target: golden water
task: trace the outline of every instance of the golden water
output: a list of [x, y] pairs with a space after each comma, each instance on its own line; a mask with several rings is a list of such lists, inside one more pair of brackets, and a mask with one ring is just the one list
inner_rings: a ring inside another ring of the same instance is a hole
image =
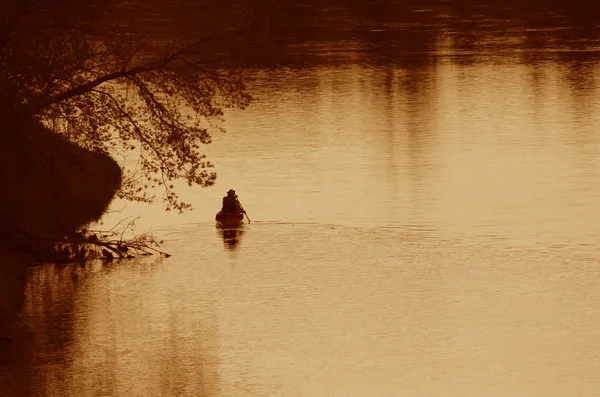
[[[181, 216], [133, 204], [106, 219], [107, 225], [129, 214], [141, 213], [140, 230], [151, 229], [166, 241], [165, 250], [174, 255], [162, 261], [150, 258], [120, 264], [32, 268], [22, 320], [27, 330], [3, 358], [6, 395], [49, 396], [453, 396], [600, 396], [600, 363], [598, 246], [600, 210], [598, 67], [588, 63], [576, 74], [577, 61], [527, 62], [517, 56], [486, 58], [465, 64], [442, 54], [416, 66], [346, 64], [251, 72], [258, 101], [246, 111], [227, 113], [228, 135], [216, 135], [208, 153], [220, 173], [216, 188], [181, 190], [197, 210]], [[236, 189], [253, 222], [234, 234], [224, 234], [214, 228], [214, 216], [227, 189]]]

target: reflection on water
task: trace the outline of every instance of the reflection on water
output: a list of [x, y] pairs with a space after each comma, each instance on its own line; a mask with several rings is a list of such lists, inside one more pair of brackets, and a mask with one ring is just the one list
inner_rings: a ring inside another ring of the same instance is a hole
[[590, 348], [600, 342], [597, 329], [599, 297], [595, 247], [562, 246], [534, 249], [440, 239], [428, 231], [399, 228], [351, 228], [328, 225], [257, 223], [246, 235], [236, 257], [214, 242], [213, 223], [205, 222], [167, 232], [167, 249], [178, 254], [164, 261], [125, 262], [108, 268], [98, 264], [87, 267], [49, 267], [32, 269], [26, 307], [22, 317], [29, 331], [17, 341], [8, 372], [0, 368], [3, 392], [17, 390], [24, 396], [161, 396], [168, 395], [235, 396], [257, 395], [272, 396], [394, 396], [401, 395], [438, 396], [483, 395], [594, 395], [600, 386], [596, 373], [598, 351]]
[[[218, 134], [206, 151], [218, 168], [218, 184], [236, 187], [253, 219], [252, 227], [215, 230], [213, 221], [223, 189], [182, 190], [182, 197], [193, 201], [196, 211], [180, 217], [153, 207], [129, 204], [127, 212], [142, 212], [139, 228], [161, 227], [171, 259], [32, 269], [19, 337], [13, 345], [0, 344], [0, 396], [154, 395], [261, 396], [506, 396], [597, 395], [598, 332], [598, 203], [600, 196], [597, 26], [586, 13], [527, 5], [514, 7], [473, 7], [466, 1], [453, 1], [449, 7], [413, 2], [354, 3], [315, 7], [310, 0], [302, 6], [281, 5], [272, 12], [296, 13], [298, 25], [276, 19], [269, 29], [285, 39], [284, 52], [302, 60], [277, 69], [248, 68], [251, 90], [259, 99], [248, 111], [227, 113], [228, 134]], [[107, 223], [129, 214], [112, 214]]]
[[245, 231], [243, 226], [238, 227], [234, 228], [224, 228], [217, 226], [217, 232], [223, 240], [224, 247], [229, 250], [235, 250], [240, 242]]
[[[84, 268], [78, 266], [33, 268], [31, 272], [27, 303], [23, 312], [25, 328], [21, 329], [14, 345], [4, 348], [5, 357], [9, 356], [8, 373], [0, 367], [1, 395], [30, 396], [119, 396], [182, 395], [215, 396], [218, 377], [216, 370], [216, 319], [210, 296], [202, 293], [195, 298], [189, 294], [183, 307], [174, 300], [184, 279], [174, 280], [163, 262], [146, 260], [111, 264], [95, 263]], [[195, 312], [193, 318], [188, 317], [190, 312]]]

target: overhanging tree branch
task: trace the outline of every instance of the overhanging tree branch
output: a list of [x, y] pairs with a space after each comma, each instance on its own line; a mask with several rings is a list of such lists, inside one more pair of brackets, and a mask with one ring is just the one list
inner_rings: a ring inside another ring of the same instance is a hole
[[[187, 209], [189, 204], [181, 202], [171, 187], [174, 181], [183, 179], [190, 186], [208, 187], [214, 184], [217, 175], [209, 170], [213, 166], [201, 151], [201, 145], [211, 143], [210, 130], [225, 130], [218, 125], [223, 121], [223, 108], [244, 108], [250, 101], [237, 66], [239, 60], [232, 55], [240, 46], [235, 42], [239, 29], [224, 30], [222, 20], [216, 25], [223, 33], [198, 35], [190, 40], [188, 32], [180, 37], [149, 41], [142, 28], [130, 35], [119, 29], [89, 29], [94, 22], [84, 20], [74, 7], [88, 7], [75, 0], [45, 3], [37, 0], [22, 0], [51, 8], [36, 7], [23, 18], [15, 20], [14, 31], [19, 33], [10, 36], [0, 59], [0, 88], [6, 92], [2, 99], [17, 112], [13, 117], [34, 117], [69, 140], [86, 149], [115, 155], [143, 147], [139, 170], [145, 179], [126, 185], [123, 196], [134, 200], [154, 185], [164, 186], [166, 209]], [[124, 0], [110, 0], [119, 3]]]
[[124, 108], [121, 105], [118, 100], [109, 93], [99, 90], [93, 90], [96, 92], [107, 97], [114, 104], [116, 109], [127, 119], [132, 126], [138, 137], [140, 141], [144, 143], [153, 151], [164, 167], [166, 165], [166, 161], [163, 156], [161, 152], [156, 148], [144, 134], [138, 124]]
[[189, 52], [194, 48], [211, 40], [221, 39], [233, 35], [230, 33], [226, 33], [201, 39], [170, 54], [161, 59], [126, 70], [120, 70], [116, 72], [108, 73], [84, 84], [79, 85], [59, 94], [41, 100], [29, 106], [29, 114], [37, 114], [52, 105], [86, 93], [90, 91], [94, 88], [104, 83], [122, 78], [138, 75], [146, 72], [155, 71], [167, 68], [171, 64], [176, 61], [183, 55]]

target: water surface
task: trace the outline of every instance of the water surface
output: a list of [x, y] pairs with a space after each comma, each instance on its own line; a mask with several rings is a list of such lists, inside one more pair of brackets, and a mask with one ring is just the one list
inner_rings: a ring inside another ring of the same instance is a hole
[[[181, 189], [182, 197], [194, 203], [195, 211], [180, 216], [162, 211], [161, 207], [114, 203], [124, 211], [105, 218], [106, 227], [131, 214], [142, 213], [138, 226], [163, 237], [170, 259], [147, 258], [123, 263], [31, 268], [21, 334], [12, 346], [1, 346], [0, 394], [36, 396], [400, 396], [533, 396], [599, 396], [598, 276], [599, 126], [595, 26], [560, 8], [531, 12], [478, 8], [442, 10], [414, 7], [401, 22], [383, 19], [386, 10], [373, 14], [348, 8], [315, 8], [297, 17], [324, 22], [320, 40], [298, 31], [284, 51], [305, 60], [273, 68], [248, 68], [250, 88], [258, 100], [247, 110], [226, 113], [228, 134], [217, 134], [206, 152], [217, 165], [218, 183], [213, 189]], [[222, 197], [229, 188], [236, 189], [253, 222], [237, 231], [218, 231], [213, 220]]]

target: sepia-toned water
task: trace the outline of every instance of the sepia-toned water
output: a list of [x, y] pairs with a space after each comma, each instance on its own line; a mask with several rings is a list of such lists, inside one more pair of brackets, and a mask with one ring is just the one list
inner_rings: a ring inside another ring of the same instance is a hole
[[[500, 35], [495, 27], [503, 22], [482, 20], [481, 41], [465, 50], [451, 28], [440, 29], [432, 51], [381, 59], [364, 40], [316, 42], [291, 46], [289, 50], [314, 59], [306, 65], [248, 69], [250, 91], [258, 98], [247, 110], [226, 112], [227, 134], [215, 134], [206, 154], [217, 165], [218, 181], [212, 189], [182, 188], [181, 197], [193, 203], [195, 211], [180, 215], [163, 211], [162, 207], [116, 202], [104, 226], [139, 213], [138, 228], [163, 238], [170, 259], [144, 258], [123, 263], [32, 267], [19, 336], [0, 359], [0, 396], [294, 396], [310, 397], [423, 396], [600, 396], [600, 288], [600, 163], [600, 116], [596, 41], [566, 41], [572, 45], [527, 46], [526, 29], [510, 26]], [[216, 230], [214, 219], [224, 193], [235, 188], [252, 221], [238, 230]], [[562, 30], [548, 27], [541, 36], [550, 43], [563, 39]], [[380, 42], [391, 52], [390, 41]]]

